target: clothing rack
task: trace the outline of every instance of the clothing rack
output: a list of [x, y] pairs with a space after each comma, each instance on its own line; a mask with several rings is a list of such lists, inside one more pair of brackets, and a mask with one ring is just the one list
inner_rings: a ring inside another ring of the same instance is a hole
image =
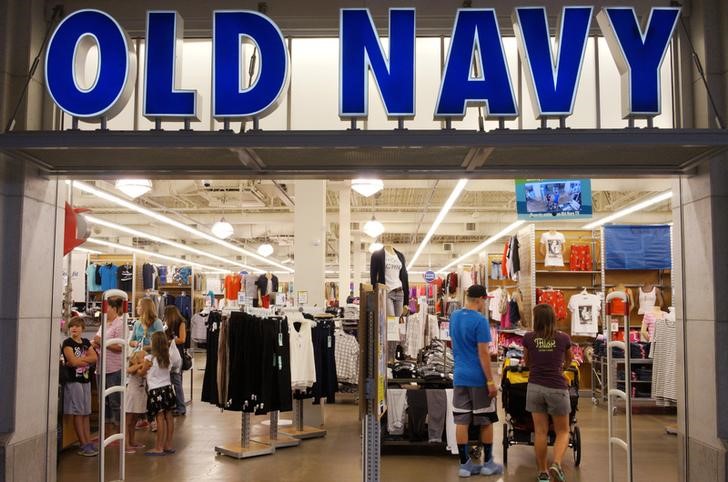
[[[251, 413], [247, 412], [242, 412], [242, 421], [241, 438], [239, 443], [232, 443], [224, 445], [215, 446], [215, 453], [239, 459], [255, 457], [265, 455], [274, 454], [276, 446], [260, 442], [251, 438], [252, 427], [251, 420]], [[272, 423], [271, 430], [274, 430]], [[275, 427], [277, 431], [277, 422]]]
[[320, 438], [326, 436], [327, 432], [325, 429], [312, 427], [304, 425], [304, 399], [294, 399], [293, 425], [289, 428], [282, 429], [281, 432], [286, 435], [300, 440], [307, 439]]

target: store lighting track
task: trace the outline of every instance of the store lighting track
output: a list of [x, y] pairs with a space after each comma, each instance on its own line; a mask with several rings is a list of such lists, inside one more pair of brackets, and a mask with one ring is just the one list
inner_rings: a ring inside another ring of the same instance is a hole
[[430, 241], [450, 210], [457, 200], [468, 182], [468, 179], [460, 179], [456, 185], [448, 198], [442, 207], [436, 218], [411, 259], [407, 268], [409, 270], [414, 267], [416, 261]]
[[487, 239], [463, 255], [449, 263], [438, 271], [438, 274], [442, 274], [446, 273], [448, 269], [455, 265], [484, 250], [488, 246], [494, 243], [503, 237], [511, 234], [515, 230], [526, 222], [525, 220], [518, 220]]
[[73, 187], [85, 192], [96, 196], [100, 198], [136, 212], [176, 228], [224, 247], [255, 259], [265, 264], [274, 266], [288, 272], [293, 273], [294, 269], [286, 266], [272, 259], [261, 256], [254, 252], [246, 250], [229, 242], [220, 239], [212, 235], [196, 229], [168, 217], [145, 208], [134, 203], [130, 202], [80, 181], [69, 181]]
[[78, 247], [77, 247], [72, 250], [75, 251], [76, 251], [89, 254], [104, 254], [100, 251], [90, 249]]
[[89, 238], [85, 241], [92, 243], [123, 251], [140, 254], [152, 258], [157, 258], [183, 265], [189, 265], [198, 267], [211, 272], [216, 272], [220, 274], [227, 274], [229, 271], [203, 264], [182, 259], [150, 252], [146, 250], [110, 242], [94, 238]]
[[264, 273], [263, 270], [241, 263], [224, 258], [202, 250], [153, 235], [124, 226], [120, 225], [89, 215], [84, 216], [90, 223], [106, 227], [110, 229], [128, 234], [135, 237], [147, 239], [156, 242], [168, 245], [177, 249], [189, 252], [196, 255], [206, 257], [215, 260], [224, 264], [231, 265], [258, 273]]
[[582, 229], [591, 230], [611, 222], [628, 215], [672, 198], [672, 191], [667, 191], [638, 203], [618, 211], [610, 215], [585, 225], [584, 225]]

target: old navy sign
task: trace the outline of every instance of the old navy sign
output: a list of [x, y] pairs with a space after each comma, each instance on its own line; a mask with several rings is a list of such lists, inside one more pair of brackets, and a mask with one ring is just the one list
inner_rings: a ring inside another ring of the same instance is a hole
[[[45, 65], [48, 91], [56, 104], [69, 115], [90, 120], [114, 117], [130, 99], [136, 78], [136, 52], [130, 38], [118, 22], [105, 12], [88, 9], [72, 13], [58, 25], [49, 42]], [[276, 108], [290, 81], [289, 49], [279, 28], [269, 17], [251, 10], [221, 10], [213, 12], [212, 65], [212, 112], [216, 119], [247, 119], [264, 117]], [[368, 114], [368, 78], [371, 73], [388, 117], [415, 117], [416, 11], [410, 8], [394, 8], [389, 11], [388, 48], [384, 48], [367, 8], [340, 9], [339, 110], [340, 118], [365, 118]], [[435, 119], [463, 118], [468, 106], [483, 105], [488, 117], [514, 118], [519, 112], [494, 8], [457, 10], [434, 113]], [[593, 7], [564, 7], [555, 27], [558, 34], [553, 48], [546, 8], [540, 7], [515, 8], [512, 19], [526, 80], [537, 117], [566, 117], [572, 115], [593, 16]], [[643, 26], [632, 7], [608, 7], [596, 13], [596, 20], [620, 73], [623, 117], [652, 117], [661, 114], [660, 68], [676, 27], [680, 8], [654, 7]], [[199, 93], [192, 89], [185, 90], [181, 80], [183, 20], [176, 11], [151, 11], [147, 13], [145, 77], [143, 81], [143, 113], [147, 118], [198, 119]], [[242, 54], [244, 43], [254, 44], [260, 61], [258, 75], [250, 86], [245, 83], [247, 68]], [[99, 53], [98, 67], [90, 87], [81, 85], [89, 49], [95, 45]]]

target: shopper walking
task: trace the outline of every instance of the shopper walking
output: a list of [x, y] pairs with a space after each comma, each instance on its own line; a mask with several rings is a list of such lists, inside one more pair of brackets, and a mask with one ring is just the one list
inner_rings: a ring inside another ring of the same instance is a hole
[[[452, 341], [454, 360], [454, 384], [453, 403], [454, 419], [456, 426], [456, 437], [460, 458], [459, 477], [467, 477], [478, 474], [487, 475], [502, 474], [503, 466], [495, 462], [493, 456], [493, 424], [498, 421], [495, 403], [497, 388], [492, 374], [489, 345], [492, 342], [488, 320], [483, 315], [487, 293], [482, 285], [472, 285], [467, 289], [465, 307], [452, 313], [450, 321], [450, 334]], [[469, 457], [468, 434], [471, 423], [480, 427], [480, 441], [483, 446], [483, 465], [476, 464]]]
[[[563, 372], [570, 365], [572, 358], [570, 336], [556, 329], [556, 315], [551, 305], [541, 304], [534, 307], [534, 331], [526, 334], [523, 339], [524, 349], [524, 362], [530, 369], [529, 382], [527, 388], [526, 410], [532, 413], [535, 432], [535, 451], [539, 474], [538, 481], [548, 481], [552, 476], [554, 481], [562, 482], [566, 480], [561, 463], [569, 441], [569, 415], [571, 408], [567, 382]], [[549, 416], [551, 416], [556, 436], [553, 453], [554, 457], [553, 464], [548, 468], [548, 446]]]
[[[127, 331], [123, 321], [123, 300], [119, 297], [110, 297], [107, 302], [108, 309], [107, 311], [105, 332], [107, 340], [115, 338], [127, 339]], [[107, 388], [120, 385], [123, 353], [123, 346], [119, 344], [109, 345], [104, 354], [104, 369]], [[121, 395], [118, 391], [105, 397], [106, 419], [108, 433], [114, 433], [118, 432], [120, 421]], [[92, 341], [92, 345], [98, 354], [101, 355], [101, 326]], [[99, 382], [101, 374], [97, 373]]]
[[153, 300], [149, 298], [141, 298], [137, 305], [137, 314], [139, 318], [134, 325], [130, 342], [130, 347], [140, 347], [148, 352], [151, 347], [151, 337], [154, 333], [163, 331], [163, 323], [157, 316], [157, 309]]
[[62, 343], [62, 350], [64, 361], [64, 367], [67, 371], [64, 387], [64, 414], [73, 416], [73, 424], [80, 446], [79, 455], [90, 457], [98, 455], [98, 450], [91, 441], [90, 425], [91, 403], [91, 370], [97, 361], [96, 351], [91, 348], [90, 340], [82, 337], [85, 326], [83, 319], [79, 317], [74, 317], [66, 324], [70, 336]]
[[143, 371], [146, 377], [148, 393], [147, 410], [148, 415], [155, 417], [157, 424], [155, 448], [144, 453], [149, 456], [159, 456], [172, 454], [176, 452], [172, 443], [174, 431], [174, 419], [171, 412], [177, 403], [169, 372], [182, 364], [177, 350], [170, 350], [171, 343], [163, 332], [155, 332], [151, 338], [151, 353], [145, 357], [145, 367]]
[[[169, 339], [173, 342], [172, 349], [177, 350], [181, 358], [185, 348], [187, 337], [186, 321], [176, 306], [170, 305], [165, 308], [164, 317], [164, 323], [166, 326], [166, 332]], [[186, 406], [183, 388], [183, 372], [180, 366], [179, 370], [171, 372], [171, 378], [172, 384], [175, 390], [177, 403], [174, 412], [175, 415], [186, 415]]]

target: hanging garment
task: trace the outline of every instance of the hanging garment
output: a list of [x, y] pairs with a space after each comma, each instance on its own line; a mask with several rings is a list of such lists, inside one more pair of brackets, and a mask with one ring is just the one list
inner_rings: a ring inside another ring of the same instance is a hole
[[238, 294], [241, 288], [241, 278], [239, 274], [230, 274], [225, 277], [224, 285], [225, 291], [225, 298], [228, 300], [238, 300]]
[[358, 340], [354, 336], [344, 333], [342, 329], [335, 332], [336, 339], [335, 348], [335, 357], [338, 383], [345, 383], [358, 384], [359, 380], [359, 345]]
[[109, 263], [99, 267], [98, 271], [101, 277], [101, 291], [105, 291], [118, 288], [118, 266]]
[[429, 434], [427, 428], [427, 396], [425, 390], [417, 389], [407, 390], [407, 429], [409, 433], [409, 440], [412, 442], [428, 441]]
[[313, 386], [316, 380], [316, 372], [311, 323], [299, 315], [289, 318], [290, 328], [289, 332], [291, 365], [291, 387], [296, 390], [304, 390]]
[[488, 294], [489, 300], [488, 304], [488, 308], [490, 312], [490, 318], [492, 321], [501, 322], [501, 306], [503, 297], [506, 296], [507, 298], [507, 293], [500, 287], [495, 290], [489, 293]]
[[552, 306], [556, 314], [557, 320], [561, 320], [566, 319], [567, 315], [566, 302], [563, 293], [558, 290], [543, 290], [538, 298], [538, 304], [548, 304]]
[[207, 330], [206, 338], [208, 343], [206, 358], [206, 366], [204, 374], [201, 401], [211, 403], [219, 406], [219, 402], [217, 384], [218, 358], [218, 351], [220, 327], [222, 320], [220, 312], [211, 312], [208, 317], [206, 330]]
[[316, 381], [313, 386], [312, 391], [314, 399], [313, 403], [319, 405], [321, 398], [326, 398], [326, 402], [331, 404], [335, 403], [335, 394], [338, 389], [338, 384], [336, 375], [335, 352], [335, 344], [334, 327], [333, 323], [325, 321], [317, 324], [312, 330], [312, 339], [316, 371]]
[[86, 274], [87, 278], [87, 288], [89, 292], [96, 292], [101, 291], [101, 286], [100, 282], [97, 282], [97, 275], [98, 265], [92, 263], [88, 265]]
[[657, 402], [657, 406], [674, 406], [677, 401], [676, 370], [677, 365], [676, 358], [676, 340], [677, 334], [675, 321], [663, 320], [657, 320], [655, 324], [655, 330], [651, 353], [653, 360], [651, 395]]
[[541, 237], [540, 242], [545, 247], [546, 253], [545, 251], [544, 263], [546, 267], [564, 267], [563, 254], [565, 241], [565, 237], [562, 233], [556, 232], [544, 232]]
[[519, 255], [520, 243], [516, 234], [511, 238], [510, 253], [510, 263], [512, 271], [511, 272], [511, 279], [517, 280], [520, 273], [521, 268], [520, 263], [520, 253]]
[[426, 389], [428, 421], [428, 439], [430, 443], [441, 443], [442, 441], [447, 411], [447, 398], [444, 389]]
[[570, 263], [569, 267], [570, 271], [589, 271], [593, 268], [591, 252], [591, 247], [588, 245], [572, 245], [570, 251]]
[[119, 266], [117, 276], [118, 274], [118, 278], [117, 282], [119, 289], [128, 292], [132, 292], [133, 286], [133, 266], [129, 264], [126, 264]]
[[153, 265], [149, 263], [144, 263], [142, 267], [143, 287], [144, 290], [152, 290], [158, 288], [158, 279], [157, 268]]
[[453, 399], [453, 389], [445, 389], [447, 404], [445, 430], [446, 432], [447, 448], [452, 454], [456, 455], [459, 453], [456, 436], [456, 426], [454, 422]]
[[207, 328], [206, 326], [209, 318], [209, 314], [201, 312], [194, 315], [191, 320], [190, 325], [190, 329], [192, 340], [198, 343], [207, 343]]
[[586, 293], [582, 293], [571, 296], [568, 307], [572, 314], [571, 327], [571, 335], [596, 336], [599, 330], [599, 318], [601, 311], [601, 300], [597, 295]]
[[191, 304], [192, 300], [191, 297], [186, 295], [185, 293], [180, 296], [176, 297], [174, 303], [187, 322], [191, 319], [191, 314], [192, 308]]
[[407, 402], [406, 389], [387, 389], [387, 431], [389, 435], [403, 435], [405, 430]]

